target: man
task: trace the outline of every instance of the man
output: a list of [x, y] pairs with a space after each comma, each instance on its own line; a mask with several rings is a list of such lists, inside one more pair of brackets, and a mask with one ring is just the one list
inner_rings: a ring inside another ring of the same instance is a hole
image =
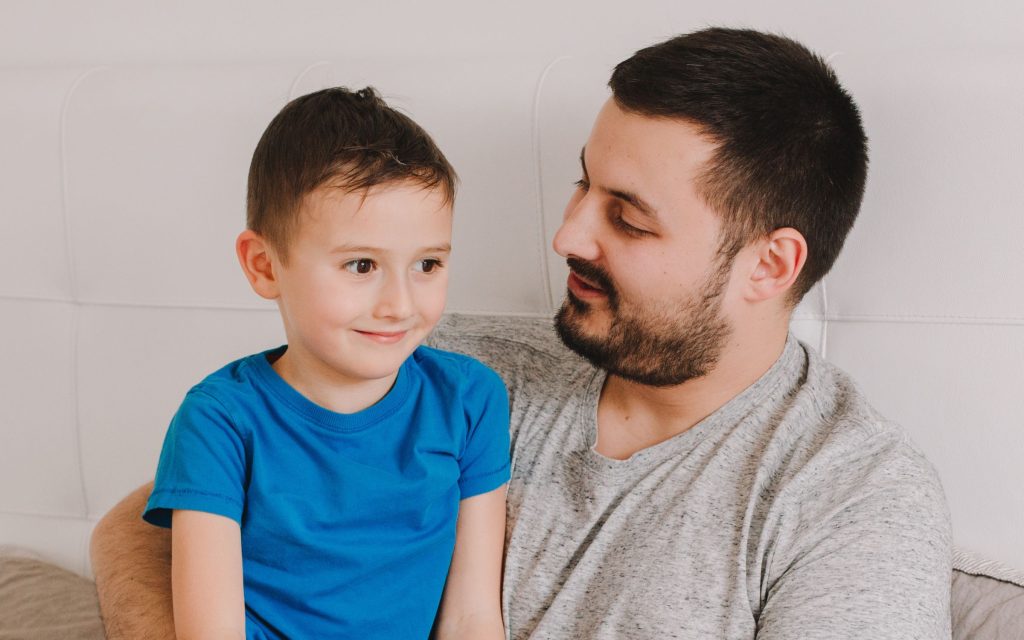
[[[857, 109], [823, 61], [792, 40], [751, 31], [709, 28], [644, 49], [618, 66], [610, 79], [613, 96], [603, 107], [581, 155], [581, 178], [553, 244], [570, 265], [567, 298], [556, 319], [557, 337], [543, 324], [451, 316], [439, 326], [434, 343], [479, 357], [499, 371], [510, 388], [513, 437], [503, 601], [510, 638], [949, 638], [950, 527], [942, 490], [933, 470], [900, 429], [873, 411], [848, 378], [788, 334], [789, 318], [798, 300], [830, 269], [859, 210], [866, 174], [866, 143]], [[146, 494], [145, 486], [116, 507], [98, 527], [93, 547], [97, 581], [111, 637], [159, 637], [170, 633], [166, 538], [136, 523]]]

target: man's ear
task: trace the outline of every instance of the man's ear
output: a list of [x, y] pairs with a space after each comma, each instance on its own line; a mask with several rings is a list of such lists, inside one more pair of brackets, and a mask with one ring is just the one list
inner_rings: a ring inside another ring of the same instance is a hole
[[248, 229], [240, 234], [236, 241], [236, 253], [242, 269], [254, 291], [263, 298], [270, 299], [276, 299], [279, 295], [278, 283], [275, 272], [275, 262], [272, 258], [273, 251], [268, 242], [260, 234]]
[[791, 289], [802, 270], [807, 258], [807, 244], [802, 234], [795, 229], [787, 227], [775, 230], [760, 240], [753, 243], [753, 266], [746, 287], [746, 297], [748, 301], [754, 302], [771, 299], [784, 294]]

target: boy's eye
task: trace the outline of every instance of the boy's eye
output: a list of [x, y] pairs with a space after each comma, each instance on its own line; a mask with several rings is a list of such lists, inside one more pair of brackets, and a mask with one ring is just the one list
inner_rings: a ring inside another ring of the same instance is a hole
[[581, 190], [585, 192], [589, 190], [589, 182], [585, 178], [581, 178], [573, 183], [576, 188]]
[[347, 262], [343, 265], [343, 268], [351, 273], [361, 275], [369, 274], [375, 269], [376, 265], [372, 259], [358, 259]]
[[430, 273], [440, 268], [441, 264], [440, 260], [434, 259], [425, 259], [417, 262], [415, 266], [415, 270], [425, 273]]

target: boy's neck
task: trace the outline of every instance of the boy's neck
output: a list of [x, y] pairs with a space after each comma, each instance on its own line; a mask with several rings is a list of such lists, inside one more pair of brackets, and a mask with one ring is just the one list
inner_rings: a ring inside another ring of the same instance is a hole
[[321, 407], [337, 413], [348, 414], [359, 412], [373, 405], [386, 395], [393, 385], [398, 372], [384, 378], [367, 380], [363, 379], [356, 380], [340, 374], [320, 362], [306, 360], [289, 349], [270, 365], [284, 381], [309, 400]]

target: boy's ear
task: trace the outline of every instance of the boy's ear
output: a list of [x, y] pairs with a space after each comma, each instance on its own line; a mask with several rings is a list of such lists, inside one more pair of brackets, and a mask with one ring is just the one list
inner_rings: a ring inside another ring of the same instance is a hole
[[807, 258], [807, 244], [802, 234], [795, 229], [787, 227], [775, 230], [754, 244], [754, 264], [748, 280], [745, 297], [752, 302], [767, 300], [784, 294], [790, 290], [802, 270]]
[[236, 241], [236, 253], [242, 269], [254, 291], [259, 295], [267, 299], [276, 299], [279, 295], [278, 283], [275, 272], [274, 262], [271, 258], [272, 254], [272, 249], [267, 241], [254, 231], [247, 229], [240, 234]]

